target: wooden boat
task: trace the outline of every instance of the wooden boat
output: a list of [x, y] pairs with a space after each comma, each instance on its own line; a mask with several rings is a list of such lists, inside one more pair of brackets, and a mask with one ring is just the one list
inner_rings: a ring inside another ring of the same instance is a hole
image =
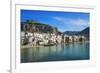
[[44, 44], [44, 46], [54, 46], [56, 44], [52, 43], [50, 44]]

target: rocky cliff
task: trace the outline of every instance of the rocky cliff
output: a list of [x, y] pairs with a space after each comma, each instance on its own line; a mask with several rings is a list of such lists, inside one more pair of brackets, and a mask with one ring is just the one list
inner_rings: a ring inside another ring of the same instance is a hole
[[27, 21], [25, 22], [21, 22], [21, 31], [25, 31], [32, 32], [32, 33], [36, 32], [43, 33], [41, 32], [46, 33], [60, 33], [57, 28], [50, 25], [41, 23], [34, 21]]

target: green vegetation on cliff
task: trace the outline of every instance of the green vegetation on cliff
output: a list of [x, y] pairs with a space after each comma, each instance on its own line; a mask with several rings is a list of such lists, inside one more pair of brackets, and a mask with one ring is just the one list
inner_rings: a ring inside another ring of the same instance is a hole
[[50, 24], [45, 24], [32, 20], [28, 20], [24, 22], [21, 22], [21, 31], [26, 31], [34, 33], [35, 32], [40, 32], [43, 33], [41, 32], [46, 33], [58, 33], [59, 32], [60, 33], [57, 28], [49, 25]]

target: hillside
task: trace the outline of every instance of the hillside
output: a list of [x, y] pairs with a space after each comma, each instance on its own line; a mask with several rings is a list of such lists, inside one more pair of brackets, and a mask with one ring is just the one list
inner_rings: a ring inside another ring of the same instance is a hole
[[89, 37], [89, 30], [90, 30], [88, 26], [87, 28], [86, 28], [81, 31], [68, 31], [64, 32], [64, 34], [69, 35], [83, 35], [87, 37]]
[[35, 21], [28, 21], [24, 22], [21, 22], [21, 31], [24, 31], [33, 32], [31, 33], [36, 32], [43, 33], [41, 32], [46, 33], [58, 33], [59, 32], [57, 28], [49, 25], [47, 24], [40, 23]]
[[79, 31], [67, 31], [65, 32], [64, 33], [64, 34], [71, 35], [75, 35], [79, 33]]
[[81, 35], [85, 35], [89, 34], [89, 27], [86, 28], [80, 32], [78, 33]]

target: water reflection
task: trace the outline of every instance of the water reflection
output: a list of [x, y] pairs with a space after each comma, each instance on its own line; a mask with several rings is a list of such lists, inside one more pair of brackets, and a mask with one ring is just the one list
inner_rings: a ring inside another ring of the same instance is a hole
[[64, 44], [60, 44], [53, 46], [42, 46], [31, 48], [21, 48], [21, 61], [22, 63], [29, 62], [35, 62], [50, 61], [55, 61], [70, 60], [84, 60], [89, 59], [89, 43], [87, 42], [78, 42], [76, 43], [68, 43], [66, 44], [62, 43]]

